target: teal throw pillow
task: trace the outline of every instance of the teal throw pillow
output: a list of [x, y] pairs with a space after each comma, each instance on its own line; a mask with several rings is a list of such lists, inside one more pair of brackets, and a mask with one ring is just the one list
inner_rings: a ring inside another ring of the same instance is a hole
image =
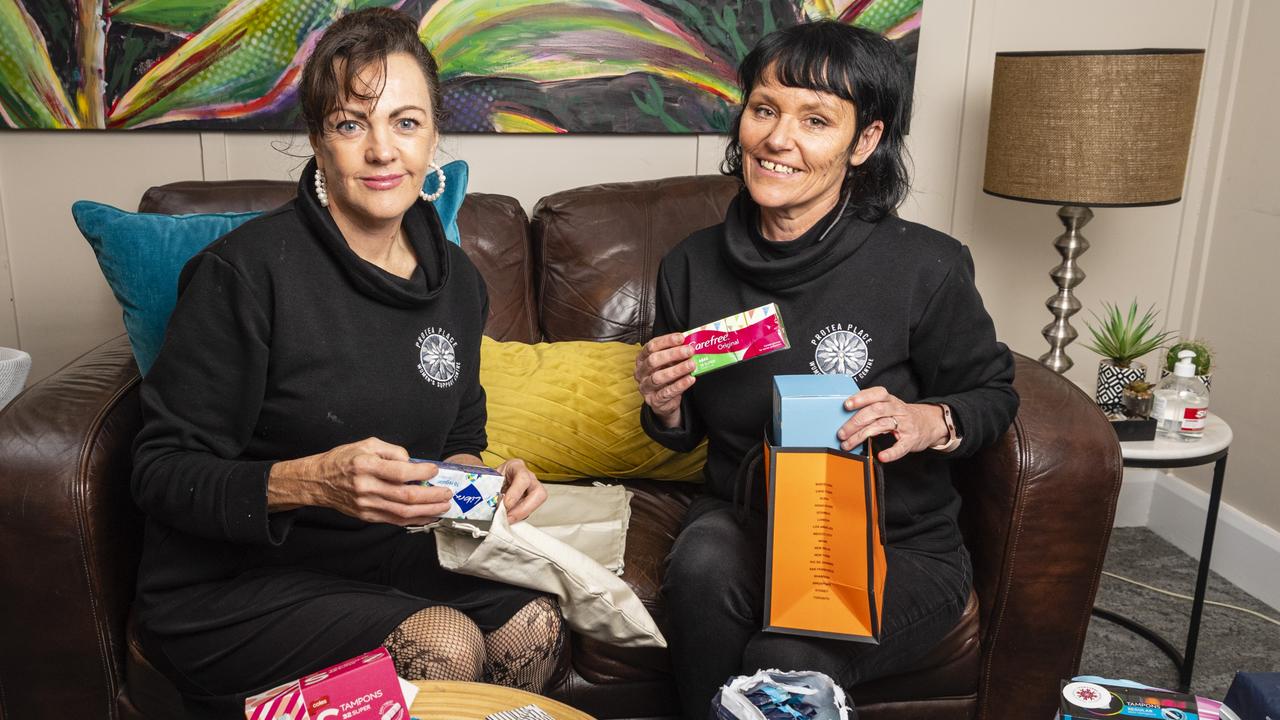
[[[108, 205], [89, 201], [78, 201], [71, 206], [75, 222], [94, 251], [103, 274], [122, 309], [125, 328], [140, 371], [145, 376], [162, 346], [168, 320], [176, 303], [178, 276], [189, 259], [218, 238], [260, 214], [256, 212], [173, 215], [127, 212]], [[442, 167], [446, 177], [446, 191], [434, 204], [448, 240], [460, 245], [457, 214], [467, 191], [468, 171], [465, 161], [457, 160]], [[433, 173], [423, 185], [428, 193], [434, 192], [438, 179]]]
[[168, 319], [176, 303], [178, 277], [186, 262], [211, 242], [259, 214], [255, 212], [179, 215], [129, 213], [107, 205], [88, 201], [78, 201], [72, 205], [72, 214], [80, 230], [94, 250], [101, 269], [123, 311], [124, 323], [139, 370], [145, 375], [161, 348]]
[[[460, 246], [460, 234], [457, 222], [457, 216], [466, 194], [469, 178], [469, 167], [464, 160], [456, 160], [446, 164], [441, 168], [446, 178], [445, 192], [433, 202], [447, 239]], [[438, 176], [431, 172], [423, 183], [423, 190], [430, 194], [434, 193], [438, 185]]]

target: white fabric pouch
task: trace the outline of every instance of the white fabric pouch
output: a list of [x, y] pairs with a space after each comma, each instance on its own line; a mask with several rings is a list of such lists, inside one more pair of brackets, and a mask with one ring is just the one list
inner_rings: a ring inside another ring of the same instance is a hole
[[[449, 570], [544, 592], [558, 597], [565, 622], [575, 631], [588, 637], [619, 646], [649, 646], [666, 647], [666, 641], [639, 599], [624, 581], [598, 561], [526, 521], [512, 525], [507, 520], [505, 507], [500, 506], [488, 528], [456, 521], [435, 527], [439, 560], [442, 566]], [[577, 524], [584, 526], [572, 534], [579, 540], [594, 536], [595, 530], [583, 530], [594, 524], [580, 521], [563, 523], [561, 529]], [[620, 567], [623, 546], [608, 548], [602, 555], [616, 560]], [[618, 546], [615, 530], [613, 543]]]
[[548, 498], [526, 521], [550, 536], [576, 549], [619, 576], [623, 573], [627, 531], [631, 515], [630, 500], [633, 494], [621, 485], [576, 486], [572, 485], [546, 484]]

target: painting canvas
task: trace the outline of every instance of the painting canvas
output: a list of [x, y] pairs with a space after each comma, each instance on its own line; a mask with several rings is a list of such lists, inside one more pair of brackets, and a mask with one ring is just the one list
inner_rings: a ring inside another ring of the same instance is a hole
[[419, 36], [440, 61], [446, 132], [585, 133], [715, 133], [727, 130], [733, 105], [741, 98], [735, 75], [736, 65], [761, 36], [777, 28], [811, 19], [831, 18], [882, 33], [898, 45], [913, 66], [924, 0], [438, 0], [0, 0], [0, 129], [103, 129], [300, 130], [297, 86], [302, 67], [324, 27], [343, 14], [368, 6], [394, 6], [419, 20]]

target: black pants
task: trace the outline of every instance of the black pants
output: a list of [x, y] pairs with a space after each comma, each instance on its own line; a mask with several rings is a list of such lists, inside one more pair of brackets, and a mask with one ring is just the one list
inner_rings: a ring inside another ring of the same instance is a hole
[[881, 639], [879, 645], [762, 632], [765, 559], [764, 526], [760, 518], [740, 525], [730, 502], [704, 495], [694, 501], [667, 560], [663, 589], [668, 620], [668, 639], [683, 715], [686, 720], [707, 720], [713, 695], [730, 677], [765, 669], [821, 671], [844, 687], [901, 671], [928, 651], [957, 624], [971, 589], [971, 569], [965, 548], [939, 555], [886, 547], [887, 571]]

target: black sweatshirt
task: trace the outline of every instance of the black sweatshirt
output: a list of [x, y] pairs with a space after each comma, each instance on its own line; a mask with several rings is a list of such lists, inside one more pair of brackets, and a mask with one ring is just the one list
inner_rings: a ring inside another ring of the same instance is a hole
[[267, 477], [274, 462], [318, 453], [372, 436], [405, 447], [414, 458], [439, 459], [458, 453], [478, 454], [486, 446], [484, 393], [478, 378], [480, 341], [488, 309], [484, 281], [459, 247], [447, 241], [433, 207], [418, 201], [402, 222], [420, 265], [410, 279], [399, 278], [356, 256], [310, 190], [314, 161], [303, 174], [297, 199], [225, 235], [189, 261], [181, 274], [178, 299], [160, 355], [141, 386], [144, 427], [136, 440], [132, 495], [148, 517], [139, 588], [144, 608], [181, 601], [181, 589], [226, 579], [260, 565], [312, 566], [404, 531], [391, 525], [369, 524], [331, 510], [313, 507], [267, 514]]
[[[787, 243], [771, 243], [758, 232], [758, 210], [745, 191], [730, 206], [724, 224], [694, 233], [665, 256], [659, 271], [654, 335], [682, 331], [772, 302], [777, 304], [792, 348], [702, 375], [683, 399], [681, 427], [664, 429], [646, 405], [641, 418], [647, 434], [671, 449], [688, 452], [707, 436], [706, 491], [725, 499], [733, 499], [738, 468], [745, 454], [760, 446], [772, 412], [772, 376], [782, 374], [835, 373], [851, 374], [861, 389], [880, 385], [906, 403], [937, 402], [949, 404], [963, 442], [951, 455], [924, 450], [884, 466], [887, 542], [935, 552], [952, 549], [961, 542], [956, 520], [960, 500], [950, 481], [948, 458], [968, 456], [995, 441], [1009, 426], [1018, 406], [1011, 352], [995, 338], [994, 328], [975, 287], [971, 255], [960, 242], [934, 230], [892, 216], [872, 225], [835, 209], [803, 236]], [[750, 500], [762, 503], [760, 491]]]

